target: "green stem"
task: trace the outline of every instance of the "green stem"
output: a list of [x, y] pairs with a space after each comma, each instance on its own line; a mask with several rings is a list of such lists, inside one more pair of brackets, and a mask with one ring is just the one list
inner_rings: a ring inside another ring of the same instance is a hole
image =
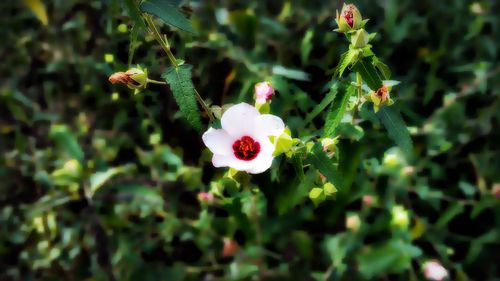
[[356, 78], [357, 94], [358, 96], [355, 105], [352, 118], [352, 122], [354, 125], [356, 116], [358, 109], [359, 103], [361, 99], [362, 95], [362, 89], [363, 81], [362, 77], [360, 73], [356, 72]]
[[148, 83], [157, 84], [166, 85], [167, 83], [163, 81], [154, 80], [152, 79], [148, 79], [147, 81]]
[[[171, 63], [175, 68], [179, 67], [177, 60], [171, 50], [169, 42], [167, 37], [164, 33], [163, 38], [153, 21], [152, 16], [145, 14], [144, 18], [151, 32], [155, 39], [166, 53]], [[196, 96], [197, 100], [202, 108], [206, 113], [210, 120], [210, 122], [214, 122], [215, 118], [212, 113], [208, 106], [200, 95], [196, 89], [194, 89]], [[159, 81], [153, 80], [148, 80], [148, 82], [156, 84], [165, 84], [167, 83]]]

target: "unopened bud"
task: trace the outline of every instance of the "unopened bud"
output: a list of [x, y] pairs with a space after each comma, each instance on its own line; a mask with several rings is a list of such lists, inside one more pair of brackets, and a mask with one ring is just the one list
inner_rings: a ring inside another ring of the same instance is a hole
[[357, 232], [361, 224], [361, 221], [358, 215], [356, 214], [348, 214], [346, 218], [346, 228], [354, 232]]
[[495, 183], [492, 188], [492, 194], [496, 199], [500, 199], [500, 183]]
[[410, 221], [409, 218], [409, 214], [407, 210], [402, 206], [401, 205], [397, 205], [392, 208], [391, 213], [392, 217], [391, 222], [392, 225], [400, 228], [405, 229], [408, 227]]
[[225, 257], [233, 255], [237, 252], [239, 247], [236, 241], [230, 238], [224, 238], [223, 241], [222, 257]]
[[362, 48], [366, 46], [368, 44], [369, 40], [369, 34], [363, 29], [358, 29], [351, 37], [351, 43], [354, 47], [358, 48]]
[[212, 193], [206, 192], [199, 192], [197, 196], [198, 200], [202, 203], [208, 204], [212, 204], [214, 201], [214, 195]]
[[255, 85], [255, 99], [257, 104], [262, 104], [266, 103], [270, 101], [274, 95], [274, 89], [270, 83], [268, 82], [261, 82]]
[[349, 5], [344, 4], [340, 14], [337, 12], [336, 20], [338, 27], [337, 31], [343, 33], [353, 30], [356, 30], [362, 27], [362, 18], [360, 13], [356, 6], [352, 4], [347, 4]]
[[448, 275], [448, 272], [438, 261], [432, 260], [424, 263], [423, 267], [423, 271], [424, 275], [427, 280], [437, 281], [441, 281], [445, 279]]
[[147, 72], [146, 72], [139, 68], [132, 68], [124, 72], [117, 72], [113, 74], [109, 77], [109, 81], [113, 84], [121, 84], [125, 85], [131, 89], [138, 90], [142, 90], [146, 88], [148, 81]]
[[375, 201], [375, 200], [374, 196], [370, 195], [364, 195], [362, 198], [362, 200], [363, 204], [369, 207], [374, 205]]
[[338, 143], [338, 139], [336, 138], [323, 138], [321, 141], [321, 143], [323, 147], [323, 151], [327, 152], [331, 152], [335, 151], [336, 145]]

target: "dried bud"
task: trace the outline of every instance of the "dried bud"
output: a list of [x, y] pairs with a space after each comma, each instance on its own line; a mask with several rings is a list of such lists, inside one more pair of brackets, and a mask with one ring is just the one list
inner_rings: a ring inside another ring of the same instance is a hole
[[390, 93], [390, 88], [385, 85], [384, 85], [376, 91], [372, 91], [370, 94], [370, 99], [374, 104], [374, 108], [376, 113], [378, 111], [380, 107], [387, 105], [391, 106], [394, 102], [390, 98], [389, 91]]
[[257, 104], [262, 104], [266, 103], [270, 101], [274, 95], [274, 90], [272, 86], [269, 82], [261, 82], [255, 85], [255, 99]]
[[223, 244], [222, 257], [227, 257], [233, 255], [237, 252], [239, 247], [236, 241], [230, 238], [224, 238], [223, 240]]
[[358, 48], [362, 48], [366, 46], [368, 44], [369, 40], [369, 36], [367, 32], [363, 29], [358, 29], [351, 37], [351, 43], [354, 47]]
[[109, 77], [109, 81], [113, 84], [123, 84], [132, 89], [140, 91], [146, 88], [148, 81], [147, 72], [139, 68], [132, 68], [124, 72], [117, 72], [113, 74]]
[[356, 6], [352, 4], [347, 4], [349, 5], [344, 4], [339, 16], [338, 10], [337, 13], [336, 20], [338, 27], [337, 31], [343, 33], [361, 28], [363, 24], [361, 15], [359, 11]]
[[438, 261], [432, 260], [424, 263], [423, 268], [423, 273], [427, 280], [440, 281], [444, 280], [448, 275], [448, 272]]
[[208, 204], [212, 204], [214, 201], [214, 197], [212, 193], [206, 192], [199, 192], [197, 196], [198, 200], [202, 203]]

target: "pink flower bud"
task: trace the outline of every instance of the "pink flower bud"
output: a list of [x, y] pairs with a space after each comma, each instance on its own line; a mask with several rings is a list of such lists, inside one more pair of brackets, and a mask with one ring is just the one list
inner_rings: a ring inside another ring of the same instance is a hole
[[492, 194], [496, 199], [500, 199], [500, 183], [495, 183], [492, 188]]
[[214, 197], [212, 193], [206, 192], [199, 192], [197, 196], [199, 201], [203, 203], [210, 204], [214, 202]]
[[363, 204], [369, 207], [374, 205], [375, 201], [375, 198], [371, 195], [364, 195], [362, 198], [362, 200]]
[[234, 240], [230, 238], [224, 238], [223, 241], [223, 245], [222, 254], [221, 252], [222, 257], [226, 257], [234, 255], [238, 250], [239, 248], [238, 243]]
[[423, 267], [423, 271], [424, 275], [427, 280], [437, 281], [441, 281], [445, 279], [448, 275], [448, 272], [438, 261], [432, 260], [424, 263]]
[[274, 95], [274, 90], [272, 86], [269, 82], [261, 82], [255, 85], [255, 99], [257, 103], [262, 104], [270, 101], [271, 99]]

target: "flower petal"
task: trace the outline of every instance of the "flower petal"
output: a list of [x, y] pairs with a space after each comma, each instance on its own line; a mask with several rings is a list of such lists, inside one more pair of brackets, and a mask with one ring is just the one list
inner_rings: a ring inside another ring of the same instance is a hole
[[233, 106], [226, 110], [223, 115], [221, 119], [221, 124], [223, 129], [229, 134], [234, 137], [240, 137], [252, 133], [254, 129], [254, 119], [260, 115], [256, 108], [246, 103], [241, 103]]
[[228, 167], [233, 168], [239, 171], [246, 171], [252, 167], [253, 167], [253, 161], [243, 161], [238, 159], [233, 155], [226, 155], [214, 154], [212, 159], [212, 163], [216, 168], [223, 167]]
[[272, 154], [271, 156], [267, 155], [263, 155], [262, 157], [256, 158], [253, 162], [253, 167], [247, 170], [248, 173], [257, 174], [261, 173], [265, 171], [271, 167], [273, 159]]
[[210, 128], [203, 134], [202, 139], [205, 145], [215, 154], [227, 155], [232, 153], [232, 148], [233, 138], [225, 130], [221, 129], [216, 129]]
[[266, 136], [277, 136], [282, 134], [284, 130], [285, 126], [283, 120], [279, 117], [274, 115], [268, 114], [264, 114], [255, 118], [255, 127], [254, 129], [256, 134]]

